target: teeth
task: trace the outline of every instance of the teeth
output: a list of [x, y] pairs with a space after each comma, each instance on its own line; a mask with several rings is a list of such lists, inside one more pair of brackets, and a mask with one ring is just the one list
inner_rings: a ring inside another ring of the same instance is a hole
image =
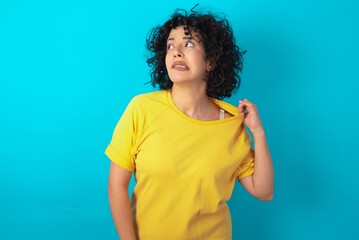
[[175, 65], [175, 67], [183, 68], [187, 68], [186, 67], [185, 65]]

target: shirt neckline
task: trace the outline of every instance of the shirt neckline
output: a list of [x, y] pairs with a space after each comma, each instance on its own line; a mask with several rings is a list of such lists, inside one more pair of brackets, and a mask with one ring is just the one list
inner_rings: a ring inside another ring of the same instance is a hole
[[240, 116], [236, 107], [228, 103], [219, 100], [214, 98], [210, 98], [219, 108], [224, 110], [233, 115], [233, 116], [222, 119], [208, 121], [195, 119], [185, 114], [177, 107], [173, 101], [170, 91], [166, 90], [164, 90], [164, 92], [167, 98], [169, 104], [174, 111], [180, 116], [186, 120], [193, 123], [201, 125], [215, 125], [230, 122], [244, 117]]

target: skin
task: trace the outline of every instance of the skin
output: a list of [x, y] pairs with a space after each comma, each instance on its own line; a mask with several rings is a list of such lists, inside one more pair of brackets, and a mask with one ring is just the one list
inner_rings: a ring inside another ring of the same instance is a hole
[[[195, 119], [207, 121], [218, 119], [219, 108], [208, 97], [206, 93], [207, 85], [205, 79], [207, 72], [210, 71], [212, 64], [211, 60], [207, 59], [205, 51], [202, 42], [198, 36], [193, 31], [192, 36], [184, 34], [183, 26], [179, 26], [170, 32], [167, 43], [166, 66], [169, 76], [173, 84], [171, 91], [171, 95], [174, 103], [183, 113]], [[183, 63], [188, 67], [185, 69], [177, 69], [172, 66], [177, 62]], [[230, 116], [227, 112], [225, 116]]]
[[265, 133], [258, 111], [257, 106], [253, 103], [246, 99], [239, 102], [238, 109], [239, 113], [245, 117], [245, 123], [252, 133], [254, 141], [255, 149], [255, 154], [254, 159], [255, 163], [254, 168], [254, 174], [240, 180], [240, 182], [243, 186], [250, 194], [259, 199], [265, 201], [271, 201], [273, 197], [274, 187], [274, 173], [272, 161], [269, 149], [267, 142]]
[[[173, 84], [171, 91], [171, 96], [174, 103], [182, 112], [195, 119], [206, 121], [218, 120], [219, 114], [219, 107], [212, 102], [208, 97], [206, 93], [206, 83], [205, 78], [212, 65], [211, 60], [207, 59], [203, 46], [199, 38], [194, 34], [192, 34], [193, 39], [188, 39], [184, 32], [182, 25], [171, 31], [168, 39], [167, 46], [166, 65], [169, 76]], [[239, 102], [238, 109], [239, 114], [243, 115], [246, 124], [252, 133], [254, 138], [255, 152], [255, 158], [254, 174], [240, 180], [240, 182], [245, 189], [256, 198], [266, 201], [272, 200], [273, 196], [273, 186], [274, 176], [272, 162], [264, 130], [256, 105], [248, 100], [245, 99]], [[130, 179], [133, 173], [111, 162], [109, 177], [108, 191], [111, 211], [117, 231], [123, 240], [134, 240], [136, 237], [132, 220], [130, 201], [128, 190]], [[177, 60], [183, 67], [173, 67]], [[225, 113], [225, 117], [230, 117], [230, 114]]]
[[112, 215], [116, 229], [119, 235], [122, 240], [135, 240], [136, 238], [132, 218], [130, 200], [128, 192], [129, 183], [131, 178], [132, 172], [129, 171], [112, 162], [111, 161], [110, 169], [108, 185], [108, 194], [110, 205]]
[[[206, 54], [202, 43], [199, 38], [196, 34], [189, 35], [185, 35], [184, 32], [183, 27], [177, 27], [170, 32], [167, 42], [167, 52], [165, 60], [167, 70], [170, 78], [173, 83], [177, 85], [184, 85], [192, 84], [190, 85], [205, 87], [206, 85], [204, 78], [206, 71], [210, 69], [211, 65], [210, 61], [206, 59]], [[180, 62], [187, 66], [185, 69], [177, 68], [173, 67], [173, 63]]]

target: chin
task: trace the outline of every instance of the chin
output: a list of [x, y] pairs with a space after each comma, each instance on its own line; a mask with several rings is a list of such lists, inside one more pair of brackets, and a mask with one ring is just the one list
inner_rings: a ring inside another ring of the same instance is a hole
[[170, 80], [174, 83], [183, 83], [188, 81], [188, 77], [182, 76], [170, 76]]

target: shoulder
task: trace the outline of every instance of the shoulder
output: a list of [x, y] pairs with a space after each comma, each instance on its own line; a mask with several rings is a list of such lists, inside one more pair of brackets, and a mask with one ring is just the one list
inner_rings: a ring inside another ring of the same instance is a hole
[[133, 98], [131, 101], [132, 104], [139, 105], [147, 105], [145, 106], [152, 105], [167, 105], [168, 103], [167, 96], [167, 92], [164, 90], [160, 90], [162, 91], [157, 91], [148, 93], [140, 94], [134, 97]]
[[222, 109], [224, 110], [231, 115], [235, 116], [239, 115], [238, 110], [239, 109], [235, 106], [227, 102], [213, 98], [211, 100]]
[[161, 91], [157, 91], [148, 93], [141, 94], [134, 97], [133, 97], [128, 106], [129, 109], [136, 115], [143, 117], [148, 121], [150, 121], [158, 116], [165, 111], [170, 107], [168, 103], [167, 92], [168, 91], [162, 90]]

